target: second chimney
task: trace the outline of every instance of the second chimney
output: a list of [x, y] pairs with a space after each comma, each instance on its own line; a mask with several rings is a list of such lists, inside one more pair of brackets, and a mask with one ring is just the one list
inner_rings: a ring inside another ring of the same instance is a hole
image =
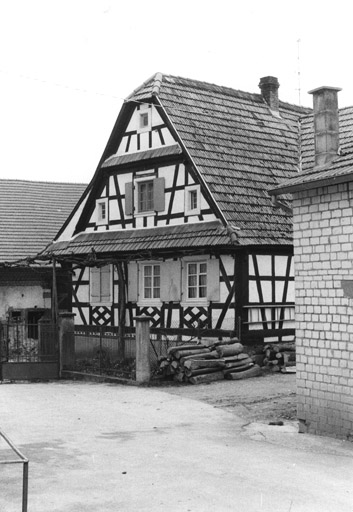
[[320, 166], [328, 163], [338, 154], [339, 144], [339, 125], [338, 102], [337, 93], [342, 89], [333, 87], [324, 86], [308, 92], [313, 95], [314, 121], [315, 155], [315, 165]]
[[277, 114], [279, 110], [279, 99], [278, 95], [279, 83], [277, 78], [272, 76], [268, 76], [260, 79], [259, 86], [261, 90], [261, 94], [271, 110]]

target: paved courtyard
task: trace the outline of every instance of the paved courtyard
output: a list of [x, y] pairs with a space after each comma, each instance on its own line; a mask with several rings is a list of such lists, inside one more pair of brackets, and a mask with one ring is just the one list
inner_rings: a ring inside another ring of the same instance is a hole
[[[0, 384], [0, 427], [29, 459], [29, 512], [137, 512], [142, 511], [209, 512], [235, 511], [240, 512], [353, 512], [353, 443], [298, 434], [295, 424], [289, 422], [281, 427], [246, 421], [232, 412], [203, 402], [168, 392], [168, 388], [142, 388], [103, 384], [62, 381], [50, 383]], [[17, 512], [21, 510], [21, 467], [17, 465], [0, 465], [0, 512]], [[11, 456], [0, 440], [0, 459]]]

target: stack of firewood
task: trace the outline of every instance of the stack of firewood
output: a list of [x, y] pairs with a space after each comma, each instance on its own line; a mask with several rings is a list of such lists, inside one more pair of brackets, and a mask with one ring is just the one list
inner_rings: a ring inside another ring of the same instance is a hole
[[289, 367], [294, 367], [296, 363], [295, 342], [289, 342], [287, 343], [276, 343], [270, 344], [265, 346], [263, 351], [265, 356], [263, 362], [264, 366], [269, 367], [273, 371], [277, 372], [281, 371], [285, 371]]
[[258, 375], [261, 372], [259, 366], [254, 364], [252, 359], [244, 351], [243, 345], [234, 339], [217, 342], [212, 345], [208, 346], [201, 344], [177, 346], [169, 349], [167, 357], [161, 358], [159, 368], [161, 374], [166, 378], [172, 378], [179, 382], [189, 382], [193, 384], [205, 383], [217, 380], [228, 379], [236, 380], [243, 378], [247, 378]]

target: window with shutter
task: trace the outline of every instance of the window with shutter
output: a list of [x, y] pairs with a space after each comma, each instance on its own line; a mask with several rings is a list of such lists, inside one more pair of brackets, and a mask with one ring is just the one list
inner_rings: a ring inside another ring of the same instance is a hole
[[151, 178], [140, 179], [136, 179], [134, 183], [127, 183], [125, 187], [125, 211], [127, 215], [132, 215], [134, 210], [137, 215], [153, 214], [155, 212], [162, 212], [165, 208], [165, 178], [154, 178], [151, 175]]
[[112, 280], [111, 267], [112, 266], [108, 265], [100, 268], [90, 268], [90, 302], [94, 304], [106, 304], [112, 302]]
[[183, 293], [183, 303], [207, 303], [210, 301], [219, 302], [220, 298], [220, 284], [219, 263], [219, 259], [205, 259], [201, 257], [194, 257], [184, 261], [182, 271]]

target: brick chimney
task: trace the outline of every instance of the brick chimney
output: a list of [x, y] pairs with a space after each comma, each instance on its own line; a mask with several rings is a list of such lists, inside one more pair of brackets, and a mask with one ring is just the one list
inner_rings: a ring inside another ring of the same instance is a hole
[[314, 123], [315, 155], [315, 165], [320, 166], [328, 163], [338, 154], [339, 144], [339, 126], [338, 103], [337, 93], [342, 89], [333, 87], [324, 86], [308, 92], [313, 95]]
[[279, 113], [279, 100], [278, 95], [279, 83], [277, 78], [272, 76], [268, 76], [260, 79], [259, 88], [261, 89], [261, 93], [265, 101], [268, 105], [271, 110], [275, 113]]

